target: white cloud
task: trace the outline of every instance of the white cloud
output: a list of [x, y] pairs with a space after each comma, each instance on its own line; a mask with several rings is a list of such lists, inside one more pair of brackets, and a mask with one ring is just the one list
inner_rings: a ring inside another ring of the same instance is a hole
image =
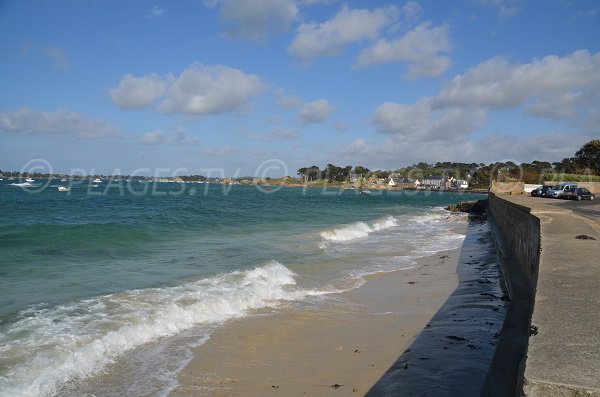
[[144, 134], [140, 142], [141, 144], [146, 145], [154, 145], [161, 144], [165, 142], [166, 142], [167, 138], [166, 134], [159, 130], [152, 132], [148, 132]]
[[299, 115], [300, 122], [304, 125], [318, 123], [322, 123], [326, 121], [335, 109], [335, 108], [331, 103], [324, 99], [319, 99], [304, 105]]
[[487, 152], [486, 157], [487, 161], [493, 161], [512, 160], [517, 163], [526, 162], [530, 162], [534, 160], [551, 161], [559, 161], [566, 157], [571, 157], [584, 144], [594, 138], [591, 134], [569, 131], [552, 132], [540, 133], [529, 137], [517, 136], [501, 133], [486, 136], [477, 141], [475, 146], [480, 148], [485, 146]]
[[280, 94], [277, 99], [277, 104], [282, 107], [287, 109], [299, 107], [303, 105], [303, 101], [299, 97], [288, 95]]
[[138, 108], [142, 108], [150, 106], [160, 97], [164, 95], [168, 87], [169, 81], [173, 79], [170, 77], [163, 78], [155, 74], [151, 74], [140, 77], [136, 77], [126, 73], [122, 78], [117, 87], [111, 89], [110, 93], [113, 103], [122, 108], [129, 109]]
[[292, 140], [297, 139], [299, 134], [299, 130], [294, 128], [290, 129], [275, 128], [267, 135], [267, 139], [272, 140], [270, 139], [279, 140]]
[[171, 144], [176, 145], [194, 145], [199, 144], [199, 140], [196, 138], [189, 138], [184, 131], [180, 130], [176, 131], [173, 137], [170, 142]]
[[392, 170], [404, 165], [414, 164], [422, 161], [432, 163], [440, 161], [457, 161], [472, 162], [487, 155], [479, 150], [474, 146], [463, 139], [451, 142], [436, 141], [430, 142], [410, 142], [391, 138], [383, 141], [370, 142], [364, 139], [355, 139], [342, 148], [335, 157], [342, 157], [338, 161], [342, 163], [363, 164], [372, 169], [383, 169]]
[[585, 143], [594, 138], [592, 134], [582, 133], [575, 133], [568, 131], [556, 131], [558, 132], [539, 133], [529, 137], [523, 137], [500, 133], [496, 133], [473, 141], [464, 136], [452, 141], [411, 142], [398, 137], [392, 136], [388, 139], [371, 142], [363, 138], [355, 139], [344, 146], [338, 151], [329, 154], [330, 158], [335, 158], [335, 162], [356, 164], [361, 163], [372, 169], [394, 169], [400, 166], [412, 164], [419, 162], [458, 161], [468, 163], [474, 162], [478, 163], [482, 162], [486, 164], [497, 161], [513, 161], [518, 164], [537, 160], [554, 162], [572, 155]]
[[524, 7], [525, 0], [471, 0], [482, 6], [496, 9], [502, 17], [507, 18], [513, 17], [519, 13]]
[[401, 7], [400, 12], [402, 16], [407, 23], [413, 23], [418, 20], [423, 10], [421, 5], [415, 1], [408, 1]]
[[373, 121], [379, 132], [395, 135], [409, 142], [442, 140], [451, 141], [466, 136], [482, 126], [486, 119], [484, 110], [454, 107], [441, 110], [432, 108], [432, 99], [426, 98], [411, 105], [407, 105], [389, 102], [384, 103], [374, 112]]
[[8, 132], [34, 134], [51, 134], [72, 136], [83, 139], [97, 139], [102, 138], [117, 137], [121, 135], [120, 129], [116, 126], [101, 120], [90, 119], [86, 115], [66, 109], [60, 109], [54, 112], [48, 112], [36, 111], [23, 107], [15, 111], [0, 114], [0, 130]]
[[225, 146], [215, 147], [206, 148], [203, 150], [203, 154], [209, 156], [223, 156], [231, 154], [235, 152], [235, 150], [232, 146], [228, 145], [223, 145]]
[[245, 73], [241, 70], [221, 65], [207, 66], [195, 61], [177, 77], [170, 75], [163, 77], [153, 74], [137, 77], [128, 74], [123, 77], [117, 86], [109, 90], [114, 104], [122, 108], [142, 108], [150, 106], [160, 99], [159, 109], [167, 113], [185, 113], [195, 115], [219, 114], [228, 112], [241, 111], [247, 104], [250, 98], [261, 93], [266, 87], [261, 78], [255, 75]]
[[146, 18], [150, 19], [154, 19], [158, 18], [167, 13], [167, 10], [161, 8], [156, 5], [155, 5], [146, 13]]
[[250, 98], [259, 94], [266, 88], [260, 77], [251, 74], [247, 74], [238, 69], [220, 65], [214, 66], [205, 66], [197, 61], [184, 70], [181, 74], [170, 86], [165, 97], [160, 105], [160, 109], [168, 113], [186, 113], [196, 115], [218, 114], [235, 111], [239, 111], [246, 105]]
[[292, 44], [288, 47], [288, 51], [306, 65], [310, 65], [317, 57], [328, 56], [334, 56], [340, 54], [348, 44], [359, 42], [363, 40], [373, 40], [377, 38], [381, 30], [398, 19], [399, 11], [396, 6], [389, 6], [382, 8], [378, 8], [372, 11], [364, 9], [352, 9], [344, 7], [331, 19], [321, 23], [304, 23], [299, 26]]
[[70, 69], [70, 62], [67, 56], [65, 51], [61, 47], [55, 46], [50, 46], [42, 50], [42, 53], [53, 61], [53, 65], [56, 69], [64, 71]]
[[[403, 162], [420, 161], [452, 161], [464, 158], [466, 162], [477, 161], [486, 162], [508, 159], [529, 162], [537, 159], [555, 161], [571, 155], [583, 144], [599, 133], [600, 107], [600, 54], [591, 54], [584, 49], [562, 57], [552, 55], [524, 64], [510, 64], [502, 58], [495, 58], [482, 63], [449, 81], [436, 96], [422, 99], [412, 104], [384, 103], [373, 113], [373, 122], [378, 132], [388, 134], [389, 138], [383, 143], [370, 144], [363, 140], [354, 141], [344, 148], [343, 155], [373, 156], [390, 164], [401, 154]], [[501, 131], [486, 135], [474, 141], [468, 137], [485, 125], [488, 111], [522, 110], [535, 117], [542, 117], [561, 122], [566, 122], [567, 127], [557, 132], [541, 131], [535, 135], [526, 137], [509, 135]]]
[[324, 5], [335, 3], [341, 1], [339, 0], [301, 0], [301, 3], [309, 6], [321, 4], [325, 4]]
[[437, 76], [447, 70], [451, 63], [451, 59], [441, 53], [451, 51], [452, 47], [449, 38], [449, 29], [447, 25], [437, 26], [431, 26], [431, 22], [427, 21], [420, 24], [400, 38], [390, 41], [382, 39], [362, 51], [358, 58], [357, 67], [363, 67], [368, 65], [386, 63], [397, 61], [404, 61], [409, 63], [409, 78], [415, 78], [421, 76]]
[[248, 39], [259, 41], [264, 40], [268, 34], [275, 34], [284, 32], [288, 30], [298, 14], [298, 9], [295, 0], [212, 0], [205, 1], [205, 5], [212, 7], [217, 5], [221, 5], [220, 14], [220, 18], [228, 24], [227, 34], [232, 37]]
[[140, 143], [144, 145], [157, 145], [161, 144], [178, 145], [194, 145], [199, 143], [199, 140], [195, 138], [188, 138], [183, 130], [178, 130], [173, 134], [169, 134], [161, 131], [161, 130], [157, 130], [153, 132], [148, 132], [143, 135]]
[[495, 58], [480, 64], [461, 75], [457, 76], [446, 85], [435, 99], [435, 106], [440, 107], [456, 106], [469, 107], [485, 107], [495, 109], [506, 109], [524, 106], [525, 110], [535, 116], [555, 119], [571, 117], [582, 111], [586, 112], [600, 105], [600, 53], [592, 55], [586, 50], [580, 50], [563, 57], [550, 55], [527, 64], [510, 65], [504, 58]]

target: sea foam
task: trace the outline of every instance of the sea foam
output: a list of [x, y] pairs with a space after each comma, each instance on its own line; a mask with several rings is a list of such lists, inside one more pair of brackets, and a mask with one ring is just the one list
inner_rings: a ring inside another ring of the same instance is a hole
[[0, 336], [0, 364], [9, 368], [0, 379], [0, 396], [6, 397], [31, 396], [48, 396], [56, 394], [64, 384], [94, 374], [129, 350], [158, 338], [173, 335], [201, 324], [213, 324], [245, 315], [252, 309], [274, 306], [278, 300], [299, 300], [313, 293], [295, 289], [295, 274], [279, 262], [273, 261], [263, 266], [243, 272], [239, 271], [169, 288], [157, 288], [129, 291], [81, 301], [48, 309], [32, 309], [20, 314], [21, 318]]
[[396, 218], [390, 216], [376, 221], [371, 225], [364, 222], [358, 222], [329, 230], [323, 231], [319, 234], [326, 242], [346, 242], [364, 238], [370, 235], [371, 233], [380, 231], [394, 227], [398, 225]]

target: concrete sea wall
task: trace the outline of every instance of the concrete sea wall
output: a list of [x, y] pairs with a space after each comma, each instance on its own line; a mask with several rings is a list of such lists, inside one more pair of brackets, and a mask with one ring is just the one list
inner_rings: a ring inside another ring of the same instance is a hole
[[486, 380], [482, 396], [535, 396], [600, 397], [600, 295], [597, 290], [600, 279], [600, 225], [597, 220], [575, 214], [566, 206], [546, 204], [544, 200], [518, 195], [498, 195], [490, 192], [488, 213], [511, 299], [509, 311], [498, 341], [496, 354]]
[[[492, 215], [495, 225], [502, 236], [503, 242], [510, 254], [514, 256], [519, 265], [519, 269], [514, 269], [522, 272], [529, 287], [534, 291], [537, 281], [539, 266], [541, 241], [540, 219], [532, 215], [530, 208], [498, 198], [495, 194], [490, 194], [489, 205], [489, 210]], [[511, 286], [509, 282], [508, 287], [511, 293]]]

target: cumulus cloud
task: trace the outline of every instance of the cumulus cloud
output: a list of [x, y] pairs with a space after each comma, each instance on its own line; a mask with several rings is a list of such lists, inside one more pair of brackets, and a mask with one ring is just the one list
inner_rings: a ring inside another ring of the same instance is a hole
[[347, 45], [368, 39], [373, 40], [377, 38], [381, 30], [398, 19], [399, 11], [396, 6], [386, 6], [372, 11], [365, 9], [352, 9], [344, 6], [333, 18], [322, 23], [304, 23], [299, 26], [292, 44], [288, 47], [288, 51], [306, 65], [312, 64], [317, 57], [339, 55]]
[[283, 95], [283, 94], [278, 96], [277, 100], [277, 104], [282, 107], [287, 109], [299, 107], [303, 105], [303, 102], [301, 98], [295, 96], [287, 95]]
[[258, 95], [265, 89], [265, 85], [260, 77], [245, 73], [241, 70], [222, 65], [208, 66], [195, 62], [188, 67], [177, 77], [170, 75], [163, 77], [153, 74], [140, 77], [125, 75], [117, 86], [109, 90], [114, 104], [122, 108], [142, 108], [150, 106], [159, 99], [159, 110], [168, 113], [183, 113], [195, 115], [223, 114], [221, 113], [240, 111], [246, 106], [251, 97]]
[[148, 132], [143, 135], [141, 140], [140, 143], [144, 145], [157, 145], [166, 142], [167, 138], [166, 134], [159, 130], [152, 132]]
[[374, 113], [373, 121], [379, 132], [396, 135], [409, 142], [441, 140], [450, 141], [466, 136], [482, 126], [486, 119], [485, 111], [478, 109], [468, 109], [457, 107], [442, 109], [433, 109], [431, 98], [425, 98], [413, 104], [408, 105], [390, 102], [383, 103]]
[[178, 130], [173, 134], [169, 134], [164, 132], [160, 130], [145, 133], [140, 141], [141, 145], [157, 145], [161, 144], [178, 145], [194, 145], [199, 143], [199, 140], [194, 138], [188, 138], [183, 130]]
[[173, 79], [170, 77], [163, 78], [155, 74], [150, 74], [145, 76], [137, 77], [130, 74], [125, 74], [122, 78], [118, 85], [110, 90], [111, 97], [114, 104], [122, 108], [128, 109], [143, 108], [150, 106], [160, 97], [164, 95], [167, 89], [169, 82]]
[[197, 115], [219, 114], [234, 111], [239, 111], [247, 102], [250, 98], [259, 94], [266, 88], [260, 77], [251, 74], [247, 74], [238, 69], [220, 65], [214, 66], [207, 66], [196, 62], [184, 70], [178, 78], [171, 85], [159, 108], [168, 113], [185, 113]]
[[568, 156], [572, 156], [581, 146], [593, 138], [590, 134], [570, 131], [557, 131], [551, 132], [539, 133], [535, 135], [527, 137], [510, 135], [505, 133], [498, 133], [481, 138], [477, 143], [480, 147], [484, 147], [488, 148], [488, 157], [497, 161], [508, 160], [512, 160], [517, 163], [538, 160], [558, 161]]
[[227, 145], [222, 146], [205, 148], [202, 153], [207, 156], [223, 156], [231, 154], [235, 152], [235, 150], [232, 146], [228, 145]]
[[65, 71], [70, 69], [70, 62], [66, 53], [61, 47], [55, 46], [51, 46], [43, 49], [42, 54], [46, 56], [52, 60], [54, 68], [60, 70]]
[[447, 70], [451, 63], [451, 58], [441, 54], [449, 52], [453, 49], [449, 39], [449, 25], [432, 26], [431, 22], [427, 21], [420, 24], [400, 38], [391, 41], [382, 39], [362, 51], [358, 58], [356, 66], [363, 67], [368, 65], [402, 61], [409, 63], [409, 77], [414, 78], [422, 76], [437, 76]]
[[156, 5], [154, 5], [146, 14], [146, 18], [150, 19], [154, 19], [158, 18], [167, 13], [167, 10], [161, 8]]
[[298, 10], [295, 0], [211, 0], [204, 3], [211, 8], [220, 4], [220, 17], [228, 26], [226, 32], [228, 36], [253, 40], [260, 41], [264, 40], [268, 34], [277, 34], [287, 31], [297, 16]]
[[23, 107], [15, 111], [0, 114], [0, 129], [7, 132], [33, 134], [50, 134], [71, 136], [82, 139], [95, 139], [117, 137], [121, 135], [120, 129], [116, 126], [101, 120], [90, 119], [86, 115], [66, 109], [60, 109], [54, 112], [35, 111], [26, 107]]
[[552, 55], [524, 64], [510, 65], [504, 58], [495, 58], [482, 63], [469, 70], [465, 74], [457, 76], [444, 87], [435, 100], [436, 107], [456, 106], [469, 107], [484, 107], [496, 109], [514, 108], [524, 106], [526, 111], [535, 116], [553, 118], [574, 116], [581, 107], [597, 107], [600, 103], [600, 53], [591, 55], [587, 50], [580, 50], [563, 57]]
[[299, 130], [295, 128], [287, 129], [279, 128], [275, 128], [267, 135], [267, 139], [272, 140], [292, 140], [297, 139], [299, 134]]
[[371, 142], [359, 138], [350, 142], [340, 149], [339, 154], [346, 162], [368, 164], [370, 168], [391, 169], [397, 168], [400, 165], [421, 162], [454, 161], [458, 158], [469, 162], [474, 152], [472, 146], [464, 140], [460, 140], [452, 142], [435, 141], [431, 142], [410, 142], [399, 139], [390, 138], [383, 141]]
[[475, 3], [485, 7], [492, 8], [496, 9], [502, 17], [507, 18], [513, 17], [519, 13], [524, 7], [525, 0], [471, 0]]
[[405, 22], [409, 24], [416, 22], [419, 18], [423, 10], [421, 6], [418, 2], [414, 1], [408, 1], [400, 8], [400, 13]]
[[299, 117], [301, 124], [305, 125], [325, 122], [329, 117], [335, 108], [331, 103], [324, 99], [319, 99], [304, 105], [298, 117]]
[[556, 132], [540, 133], [527, 137], [499, 133], [488, 135], [476, 140], [471, 140], [465, 136], [453, 141], [410, 142], [393, 136], [383, 141], [379, 140], [372, 142], [361, 138], [352, 140], [335, 153], [329, 154], [339, 162], [370, 164], [370, 168], [393, 169], [403, 164], [411, 164], [419, 162], [458, 161], [466, 162], [487, 163], [498, 161], [512, 161], [516, 163], [529, 162], [536, 160], [559, 161], [565, 157], [570, 156], [584, 144], [593, 138], [593, 135], [585, 133], [574, 133], [570, 131], [554, 131]]
[[[354, 141], [344, 148], [346, 155], [375, 156], [379, 159], [392, 161], [394, 153], [402, 153], [403, 161], [411, 162], [413, 153], [419, 152], [419, 161], [454, 161], [458, 158], [485, 162], [507, 159], [523, 162], [539, 159], [554, 161], [573, 154], [581, 145], [597, 136], [600, 129], [600, 70], [600, 54], [591, 54], [584, 49], [562, 57], [552, 55], [523, 64], [511, 64], [502, 58], [489, 59], [449, 81], [436, 96], [424, 98], [412, 104], [384, 103], [375, 110], [372, 121], [379, 133], [389, 134], [385, 143], [372, 145], [363, 140]], [[486, 135], [473, 142], [472, 134], [485, 125], [489, 112], [507, 110], [522, 110], [531, 116], [547, 118], [563, 124], [559, 130], [551, 132], [542, 130], [537, 134], [524, 137], [498, 132]], [[487, 150], [482, 154], [481, 147]]]

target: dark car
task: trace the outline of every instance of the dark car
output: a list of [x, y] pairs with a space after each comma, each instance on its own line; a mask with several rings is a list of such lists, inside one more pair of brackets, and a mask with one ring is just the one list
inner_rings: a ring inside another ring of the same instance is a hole
[[545, 197], [548, 190], [552, 189], [552, 186], [541, 186], [531, 191], [531, 196], [538, 197]]
[[561, 196], [562, 198], [579, 200], [586, 199], [593, 200], [596, 196], [588, 190], [588, 189], [580, 187], [576, 187], [578, 188], [566, 189]]

